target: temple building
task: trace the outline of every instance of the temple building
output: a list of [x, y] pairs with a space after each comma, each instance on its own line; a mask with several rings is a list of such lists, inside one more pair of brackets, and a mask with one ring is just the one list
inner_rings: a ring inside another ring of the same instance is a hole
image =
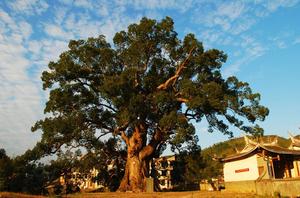
[[[268, 182], [272, 188], [277, 189], [277, 184], [280, 180], [282, 185], [285, 181], [292, 181], [297, 180], [297, 186], [300, 194], [300, 189], [298, 185], [300, 177], [300, 140], [291, 137], [291, 145], [287, 148], [280, 147], [277, 143], [277, 137], [272, 142], [266, 143], [262, 141], [255, 141], [245, 136], [245, 147], [235, 155], [224, 158], [221, 160], [224, 164], [224, 174], [225, 188], [229, 190], [238, 191], [244, 190], [242, 191], [256, 192], [262, 182]], [[293, 183], [285, 183], [283, 185], [288, 185]], [[283, 187], [278, 187], [279, 190]]]

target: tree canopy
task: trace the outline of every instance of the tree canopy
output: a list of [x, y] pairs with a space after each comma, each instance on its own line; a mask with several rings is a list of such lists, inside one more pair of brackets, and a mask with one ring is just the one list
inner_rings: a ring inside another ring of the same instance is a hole
[[[83, 146], [89, 150], [97, 149], [103, 136], [109, 134], [123, 139], [127, 149], [127, 162], [124, 176], [123, 189], [144, 189], [142, 178], [147, 177], [147, 173], [141, 170], [148, 169], [143, 162], [148, 160], [167, 143], [179, 148], [184, 144], [190, 145], [195, 144], [197, 139], [194, 126], [192, 121], [200, 122], [206, 118], [210, 132], [217, 130], [232, 137], [231, 125], [250, 134], [262, 133], [262, 129], [256, 124], [256, 120], [263, 121], [268, 114], [268, 109], [260, 104], [260, 94], [253, 93], [247, 82], [241, 82], [234, 76], [223, 78], [220, 68], [227, 58], [225, 52], [215, 49], [205, 50], [194, 34], [188, 34], [181, 40], [175, 31], [172, 18], [166, 17], [160, 21], [144, 18], [138, 23], [129, 25], [127, 30], [116, 33], [113, 39], [113, 44], [108, 43], [103, 35], [85, 40], [70, 40], [69, 49], [61, 54], [57, 61], [48, 63], [49, 69], [42, 74], [43, 88], [51, 92], [45, 108], [46, 118], [37, 122], [31, 130], [35, 131], [40, 129], [43, 131], [42, 138], [38, 145], [46, 153], [53, 153], [59, 150], [63, 145], [71, 147]], [[141, 180], [133, 176], [136, 172], [130, 168], [132, 164], [140, 164]]]

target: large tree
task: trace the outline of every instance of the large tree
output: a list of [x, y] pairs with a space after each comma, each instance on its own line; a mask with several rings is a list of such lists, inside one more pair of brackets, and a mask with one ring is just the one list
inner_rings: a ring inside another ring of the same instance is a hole
[[60, 149], [63, 145], [72, 146], [83, 146], [90, 150], [100, 141], [102, 136], [109, 134], [122, 139], [127, 149], [127, 161], [124, 176], [119, 187], [120, 191], [132, 190], [137, 191], [144, 191], [146, 178], [148, 174], [148, 163], [155, 153], [168, 143], [178, 148], [183, 145], [194, 144], [196, 137], [193, 123], [207, 119], [210, 131], [218, 130], [227, 135], [232, 135], [230, 124], [249, 133], [258, 133], [263, 132], [258, 125], [254, 125], [257, 120], [264, 120], [268, 113], [268, 109], [259, 104], [260, 95], [252, 92], [247, 83], [239, 81], [236, 77], [223, 78], [220, 70], [227, 57], [223, 52], [216, 49], [204, 50], [202, 43], [198, 41], [192, 33], [187, 35], [181, 41], [174, 30], [172, 18], [167, 17], [159, 22], [155, 20], [144, 18], [137, 24], [131, 24], [126, 31], [122, 31], [115, 34], [112, 45], [106, 41], [104, 36], [69, 42], [69, 49], [61, 54], [58, 61], [49, 63], [49, 69], [42, 74], [43, 88], [50, 90], [50, 96], [45, 108], [46, 118], [37, 122], [33, 128], [34, 131], [39, 129], [43, 130], [42, 139], [37, 145], [47, 152], [52, 153]]

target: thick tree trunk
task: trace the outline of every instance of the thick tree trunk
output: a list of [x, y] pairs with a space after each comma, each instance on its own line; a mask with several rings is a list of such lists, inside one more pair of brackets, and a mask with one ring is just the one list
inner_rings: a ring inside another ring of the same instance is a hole
[[144, 126], [145, 125], [141, 125], [137, 127], [129, 139], [123, 132], [122, 137], [127, 145], [127, 159], [124, 176], [119, 187], [118, 191], [122, 191], [145, 192], [146, 190], [146, 178], [149, 177], [149, 163], [150, 157], [154, 152], [160, 140], [160, 136], [156, 132], [152, 139], [148, 145], [146, 145], [147, 140], [146, 137], [146, 130]]
[[146, 192], [146, 179], [149, 175], [148, 160], [142, 160], [136, 155], [132, 156], [128, 155], [128, 156], [125, 169], [125, 173], [118, 190], [121, 191]]

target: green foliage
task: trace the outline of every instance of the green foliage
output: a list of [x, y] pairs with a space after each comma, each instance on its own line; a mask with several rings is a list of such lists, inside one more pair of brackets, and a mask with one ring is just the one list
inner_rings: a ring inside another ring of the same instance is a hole
[[25, 163], [22, 159], [22, 157], [17, 157], [14, 159], [9, 158], [5, 153], [5, 149], [0, 149], [0, 191], [23, 192], [31, 194], [40, 194], [44, 192], [44, 185], [47, 180], [47, 174], [42, 164], [29, 163]]
[[[104, 142], [102, 146], [97, 149], [95, 153], [90, 153], [86, 154], [81, 158], [76, 167], [79, 172], [83, 174], [88, 172], [94, 168], [98, 170], [99, 174], [93, 179], [99, 183], [106, 187], [111, 191], [116, 191], [119, 185], [124, 172], [126, 155], [126, 151], [118, 145], [119, 143], [116, 138], [111, 138]], [[111, 165], [110, 169], [108, 169], [108, 165]]]
[[12, 174], [12, 160], [6, 155], [6, 151], [5, 150], [1, 148], [0, 151], [0, 191], [8, 191], [9, 189], [10, 177]]
[[175, 190], [195, 190], [199, 189], [199, 182], [204, 179], [208, 179], [220, 177], [223, 173], [222, 164], [218, 162], [213, 160], [211, 156], [208, 155], [204, 152], [202, 152], [199, 146], [195, 146], [187, 151], [182, 151], [180, 154], [176, 156], [176, 161], [172, 175], [172, 181], [175, 186]]
[[[252, 92], [248, 84], [240, 81], [235, 77], [223, 78], [220, 69], [222, 65], [227, 59], [227, 55], [216, 49], [204, 50], [202, 43], [198, 41], [193, 34], [187, 34], [181, 42], [173, 28], [173, 20], [167, 17], [160, 22], [145, 18], [141, 19], [140, 23], [130, 25], [127, 30], [116, 33], [113, 46], [106, 42], [104, 36], [82, 40], [71, 40], [69, 44], [69, 50], [62, 53], [58, 61], [48, 63], [49, 70], [42, 73], [43, 89], [50, 89], [50, 96], [45, 108], [45, 113], [49, 113], [51, 116], [37, 122], [31, 130], [35, 131], [41, 129], [43, 133], [40, 148], [46, 153], [54, 153], [63, 145], [81, 146], [91, 148], [97, 143], [99, 135], [97, 130], [103, 133], [114, 133], [115, 129], [129, 122], [127, 132], [128, 136], [138, 122], [147, 123], [147, 132], [151, 135], [155, 129], [160, 128], [165, 132], [165, 139], [170, 138], [170, 143], [178, 146], [187, 141], [194, 138], [194, 126], [190, 124], [191, 120], [200, 121], [204, 118], [209, 122], [209, 131], [218, 130], [225, 134], [232, 135], [228, 125], [233, 125], [246, 132], [254, 134], [263, 134], [262, 130], [258, 125], [248, 126], [246, 120], [252, 123], [258, 120], [264, 120], [268, 113], [268, 109], [259, 104], [260, 95]], [[174, 77], [164, 88], [158, 87]], [[184, 113], [182, 107], [187, 107]], [[182, 65], [182, 70], [177, 72]]]
[[[209, 125], [209, 132], [220, 131], [224, 134], [232, 136], [231, 125], [248, 133], [259, 136], [264, 132], [256, 123], [256, 121], [263, 121], [268, 114], [268, 109], [260, 104], [260, 95], [253, 92], [247, 83], [239, 81], [236, 77], [222, 78], [221, 67], [228, 57], [223, 51], [215, 49], [205, 50], [201, 42], [192, 34], [187, 34], [181, 41], [177, 36], [172, 18], [166, 17], [160, 21], [144, 18], [138, 23], [129, 25], [128, 29], [115, 34], [112, 44], [108, 43], [103, 35], [85, 40], [70, 40], [69, 49], [61, 54], [56, 62], [49, 62], [49, 70], [42, 72], [43, 90], [51, 91], [45, 108], [46, 118], [36, 122], [32, 128], [33, 132], [39, 130], [43, 132], [41, 141], [27, 154], [27, 158], [33, 160], [46, 155], [58, 152], [63, 148], [72, 148], [77, 147], [86, 148], [91, 154], [101, 151], [99, 155], [105, 159], [105, 152], [101, 153], [106, 146], [101, 140], [102, 136], [109, 134], [119, 141], [121, 135], [120, 130], [124, 131], [123, 136], [131, 138], [137, 126], [143, 126], [142, 135], [142, 145], [134, 147], [139, 153], [147, 145], [159, 150], [169, 143], [173, 149], [179, 149], [184, 146], [193, 147], [198, 140], [193, 123], [206, 119]], [[188, 179], [196, 169], [193, 162], [189, 162], [191, 173]], [[200, 157], [195, 154], [191, 159]], [[111, 144], [112, 148], [117, 145]]]
[[[92, 178], [107, 187], [112, 191], [116, 190], [120, 182], [122, 176], [124, 172], [126, 151], [120, 146], [117, 138], [111, 138], [107, 140], [96, 144], [96, 152], [89, 152], [83, 155], [80, 150], [64, 150], [66, 151], [59, 150], [57, 153], [57, 157], [55, 160], [51, 160], [49, 164], [38, 163], [36, 159], [41, 152], [40, 147], [36, 147], [32, 150], [28, 150], [22, 155], [12, 159], [7, 156], [4, 149], [0, 149], [0, 191], [22, 192], [32, 194], [42, 194], [47, 193], [45, 187], [50, 184], [61, 176], [63, 176], [67, 184], [67, 193], [73, 192], [77, 187], [70, 183], [73, 171], [80, 172], [82, 175], [89, 174], [90, 170], [94, 168], [100, 171], [99, 175], [94, 178]], [[62, 186], [58, 186], [57, 193], [62, 193]], [[113, 165], [110, 170], [107, 169], [109, 164]]]
[[176, 186], [174, 190], [195, 190], [188, 187], [192, 187], [194, 183], [198, 183], [202, 176], [202, 169], [203, 169], [205, 165], [201, 154], [201, 150], [200, 147], [194, 147], [192, 150], [188, 151], [184, 151], [182, 152], [178, 155], [176, 155], [176, 160], [174, 166], [174, 170], [173, 170], [171, 178], [172, 178], [172, 183]]

